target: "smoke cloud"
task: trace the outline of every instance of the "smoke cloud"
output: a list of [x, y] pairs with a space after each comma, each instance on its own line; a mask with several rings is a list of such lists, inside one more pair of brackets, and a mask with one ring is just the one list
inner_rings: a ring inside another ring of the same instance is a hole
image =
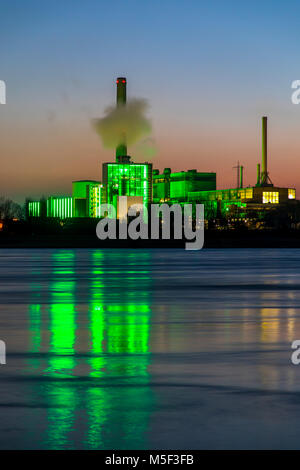
[[142, 99], [132, 99], [126, 102], [126, 106], [118, 106], [120, 107], [111, 106], [105, 110], [105, 114], [103, 118], [93, 120], [93, 125], [102, 140], [103, 146], [106, 148], [116, 148], [124, 139], [124, 134], [126, 137], [126, 144], [130, 146], [135, 144], [150, 134], [152, 128], [150, 120], [146, 116], [146, 112], [149, 106], [146, 100]]
[[152, 137], [148, 137], [142, 140], [141, 140], [135, 144], [132, 148], [132, 155], [134, 155], [134, 160], [137, 161], [145, 161], [143, 160], [149, 161], [154, 158], [157, 152], [157, 146], [155, 141]]

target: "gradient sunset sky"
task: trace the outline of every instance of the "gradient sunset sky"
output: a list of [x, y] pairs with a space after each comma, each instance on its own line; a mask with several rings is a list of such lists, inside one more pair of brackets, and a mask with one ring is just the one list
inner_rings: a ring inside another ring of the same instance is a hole
[[[102, 162], [114, 160], [114, 152], [104, 149], [91, 124], [91, 119], [101, 117], [104, 110], [115, 101], [115, 77], [127, 76], [129, 97], [147, 98], [157, 152], [152, 159], [155, 168], [171, 167], [173, 171], [196, 168], [200, 171], [217, 171], [217, 188], [235, 187], [236, 175], [232, 168], [238, 160], [245, 166], [245, 185], [256, 184], [256, 163], [260, 161], [261, 135], [261, 115], [269, 115], [269, 173], [274, 184], [300, 189], [300, 107], [291, 103], [291, 82], [300, 78], [300, 2], [268, 0], [260, 1], [140, 0], [26, 0], [0, 0], [0, 79], [7, 83], [7, 105], [0, 105], [0, 193], [21, 202], [27, 197], [55, 194], [71, 194], [71, 181], [78, 179], [101, 179]], [[129, 153], [135, 159], [134, 150], [129, 148]]]

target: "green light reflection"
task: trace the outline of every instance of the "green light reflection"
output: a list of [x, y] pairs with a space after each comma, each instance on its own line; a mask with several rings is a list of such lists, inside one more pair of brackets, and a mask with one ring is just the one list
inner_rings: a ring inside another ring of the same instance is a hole
[[[47, 404], [47, 416], [45, 448], [56, 449], [84, 448], [88, 449], [133, 448], [147, 448], [145, 439], [153, 398], [149, 383], [150, 349], [149, 345], [151, 310], [150, 302], [151, 280], [149, 266], [150, 254], [141, 252], [133, 257], [131, 252], [119, 253], [90, 251], [87, 257], [77, 259], [75, 250], [60, 250], [52, 253], [51, 277], [48, 286], [48, 305], [32, 304], [29, 311], [31, 337], [30, 352], [39, 352], [41, 348], [41, 311], [49, 321], [43, 322], [47, 329], [44, 333], [49, 342], [47, 348], [47, 363], [43, 365], [43, 374], [48, 378], [41, 388]], [[133, 266], [141, 266], [140, 271]], [[118, 263], [122, 269], [117, 268]]]
[[[54, 379], [48, 382], [45, 388], [48, 404], [48, 423], [47, 430], [46, 447], [50, 449], [57, 449], [74, 448], [74, 443], [68, 434], [74, 429], [74, 415], [76, 408], [76, 389], [68, 381], [61, 382], [62, 378], [72, 378], [74, 369], [76, 365], [75, 355], [76, 325], [75, 294], [74, 268], [75, 258], [74, 252], [63, 251], [53, 253], [53, 268], [52, 275], [54, 280], [50, 285], [50, 290], [51, 304], [49, 310], [49, 328], [50, 332], [49, 361], [48, 366], [45, 370], [46, 374]], [[66, 277], [66, 271], [71, 274], [70, 278]]]

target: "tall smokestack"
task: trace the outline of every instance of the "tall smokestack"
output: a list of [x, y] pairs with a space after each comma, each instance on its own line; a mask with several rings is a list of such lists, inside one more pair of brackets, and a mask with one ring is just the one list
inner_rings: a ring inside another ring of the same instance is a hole
[[[117, 107], [126, 106], [126, 78], [124, 77], [118, 77], [116, 81], [117, 87]], [[126, 135], [124, 133], [119, 144], [118, 145], [116, 149], [116, 158], [125, 156], [127, 155]]]
[[267, 161], [267, 117], [265, 116], [263, 117], [262, 118], [262, 163], [261, 180], [261, 185], [268, 184], [268, 180]]
[[261, 185], [260, 184], [260, 179], [261, 175], [260, 170], [260, 163], [258, 163], [257, 166], [257, 186]]
[[243, 188], [243, 172], [244, 168], [241, 164], [240, 169], [240, 179], [239, 184], [240, 182], [240, 188]]

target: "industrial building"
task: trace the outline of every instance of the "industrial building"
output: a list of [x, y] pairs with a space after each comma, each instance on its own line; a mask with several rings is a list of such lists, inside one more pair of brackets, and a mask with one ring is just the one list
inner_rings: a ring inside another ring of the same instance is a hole
[[237, 188], [209, 191], [188, 191], [187, 202], [194, 204], [204, 204], [205, 208], [205, 217], [208, 219], [213, 217], [224, 216], [233, 214], [245, 217], [250, 214], [265, 212], [275, 208], [285, 208], [295, 203], [296, 197], [296, 192], [295, 188], [286, 188], [273, 185], [269, 175], [267, 163], [267, 117], [262, 117], [262, 163], [257, 165], [257, 180], [256, 185], [243, 188], [243, 166], [237, 166], [238, 173]]
[[126, 196], [129, 198], [139, 198], [138, 201], [146, 207], [152, 200], [152, 164], [148, 163], [134, 163], [129, 160], [127, 162], [117, 163], [104, 163], [102, 172], [103, 178], [103, 184], [106, 189], [106, 202], [113, 205], [116, 209], [119, 196]]
[[88, 180], [81, 180], [77, 181], [73, 181], [72, 185], [73, 217], [100, 217], [100, 205], [105, 202], [105, 194], [103, 186], [100, 181]]
[[172, 201], [173, 202], [187, 202], [189, 192], [211, 190], [216, 190], [216, 173], [201, 173], [194, 169], [192, 170], [178, 172], [172, 173], [170, 168], [165, 168], [162, 174], [160, 174], [158, 169], [153, 170], [153, 203], [159, 203]]
[[[112, 204], [119, 218], [119, 196], [128, 196], [128, 206], [139, 203], [148, 208], [150, 203], [185, 204], [205, 204], [205, 216], [207, 220], [219, 217], [229, 217], [233, 215], [243, 218], [249, 217], [249, 214], [257, 213], [262, 214], [274, 208], [289, 208], [296, 203], [296, 192], [294, 188], [286, 188], [273, 185], [269, 175], [267, 163], [267, 117], [263, 116], [262, 121], [262, 161], [257, 166], [257, 180], [254, 186], [243, 187], [243, 166], [237, 165], [237, 187], [232, 189], [216, 189], [216, 172], [199, 172], [195, 169], [177, 172], [172, 172], [170, 168], [165, 168], [161, 174], [158, 169], [152, 170], [152, 164], [147, 162], [141, 163], [135, 163], [127, 153], [126, 134], [122, 135], [116, 149], [115, 161], [102, 164], [102, 181], [96, 180], [85, 180], [73, 181], [72, 188], [72, 196], [51, 196], [47, 200], [33, 201], [27, 201], [27, 217], [46, 217], [63, 219], [72, 218], [99, 218], [101, 214], [101, 204]], [[126, 90], [127, 82], [125, 77], [119, 77], [116, 82], [117, 86], [117, 107], [126, 106]]]

